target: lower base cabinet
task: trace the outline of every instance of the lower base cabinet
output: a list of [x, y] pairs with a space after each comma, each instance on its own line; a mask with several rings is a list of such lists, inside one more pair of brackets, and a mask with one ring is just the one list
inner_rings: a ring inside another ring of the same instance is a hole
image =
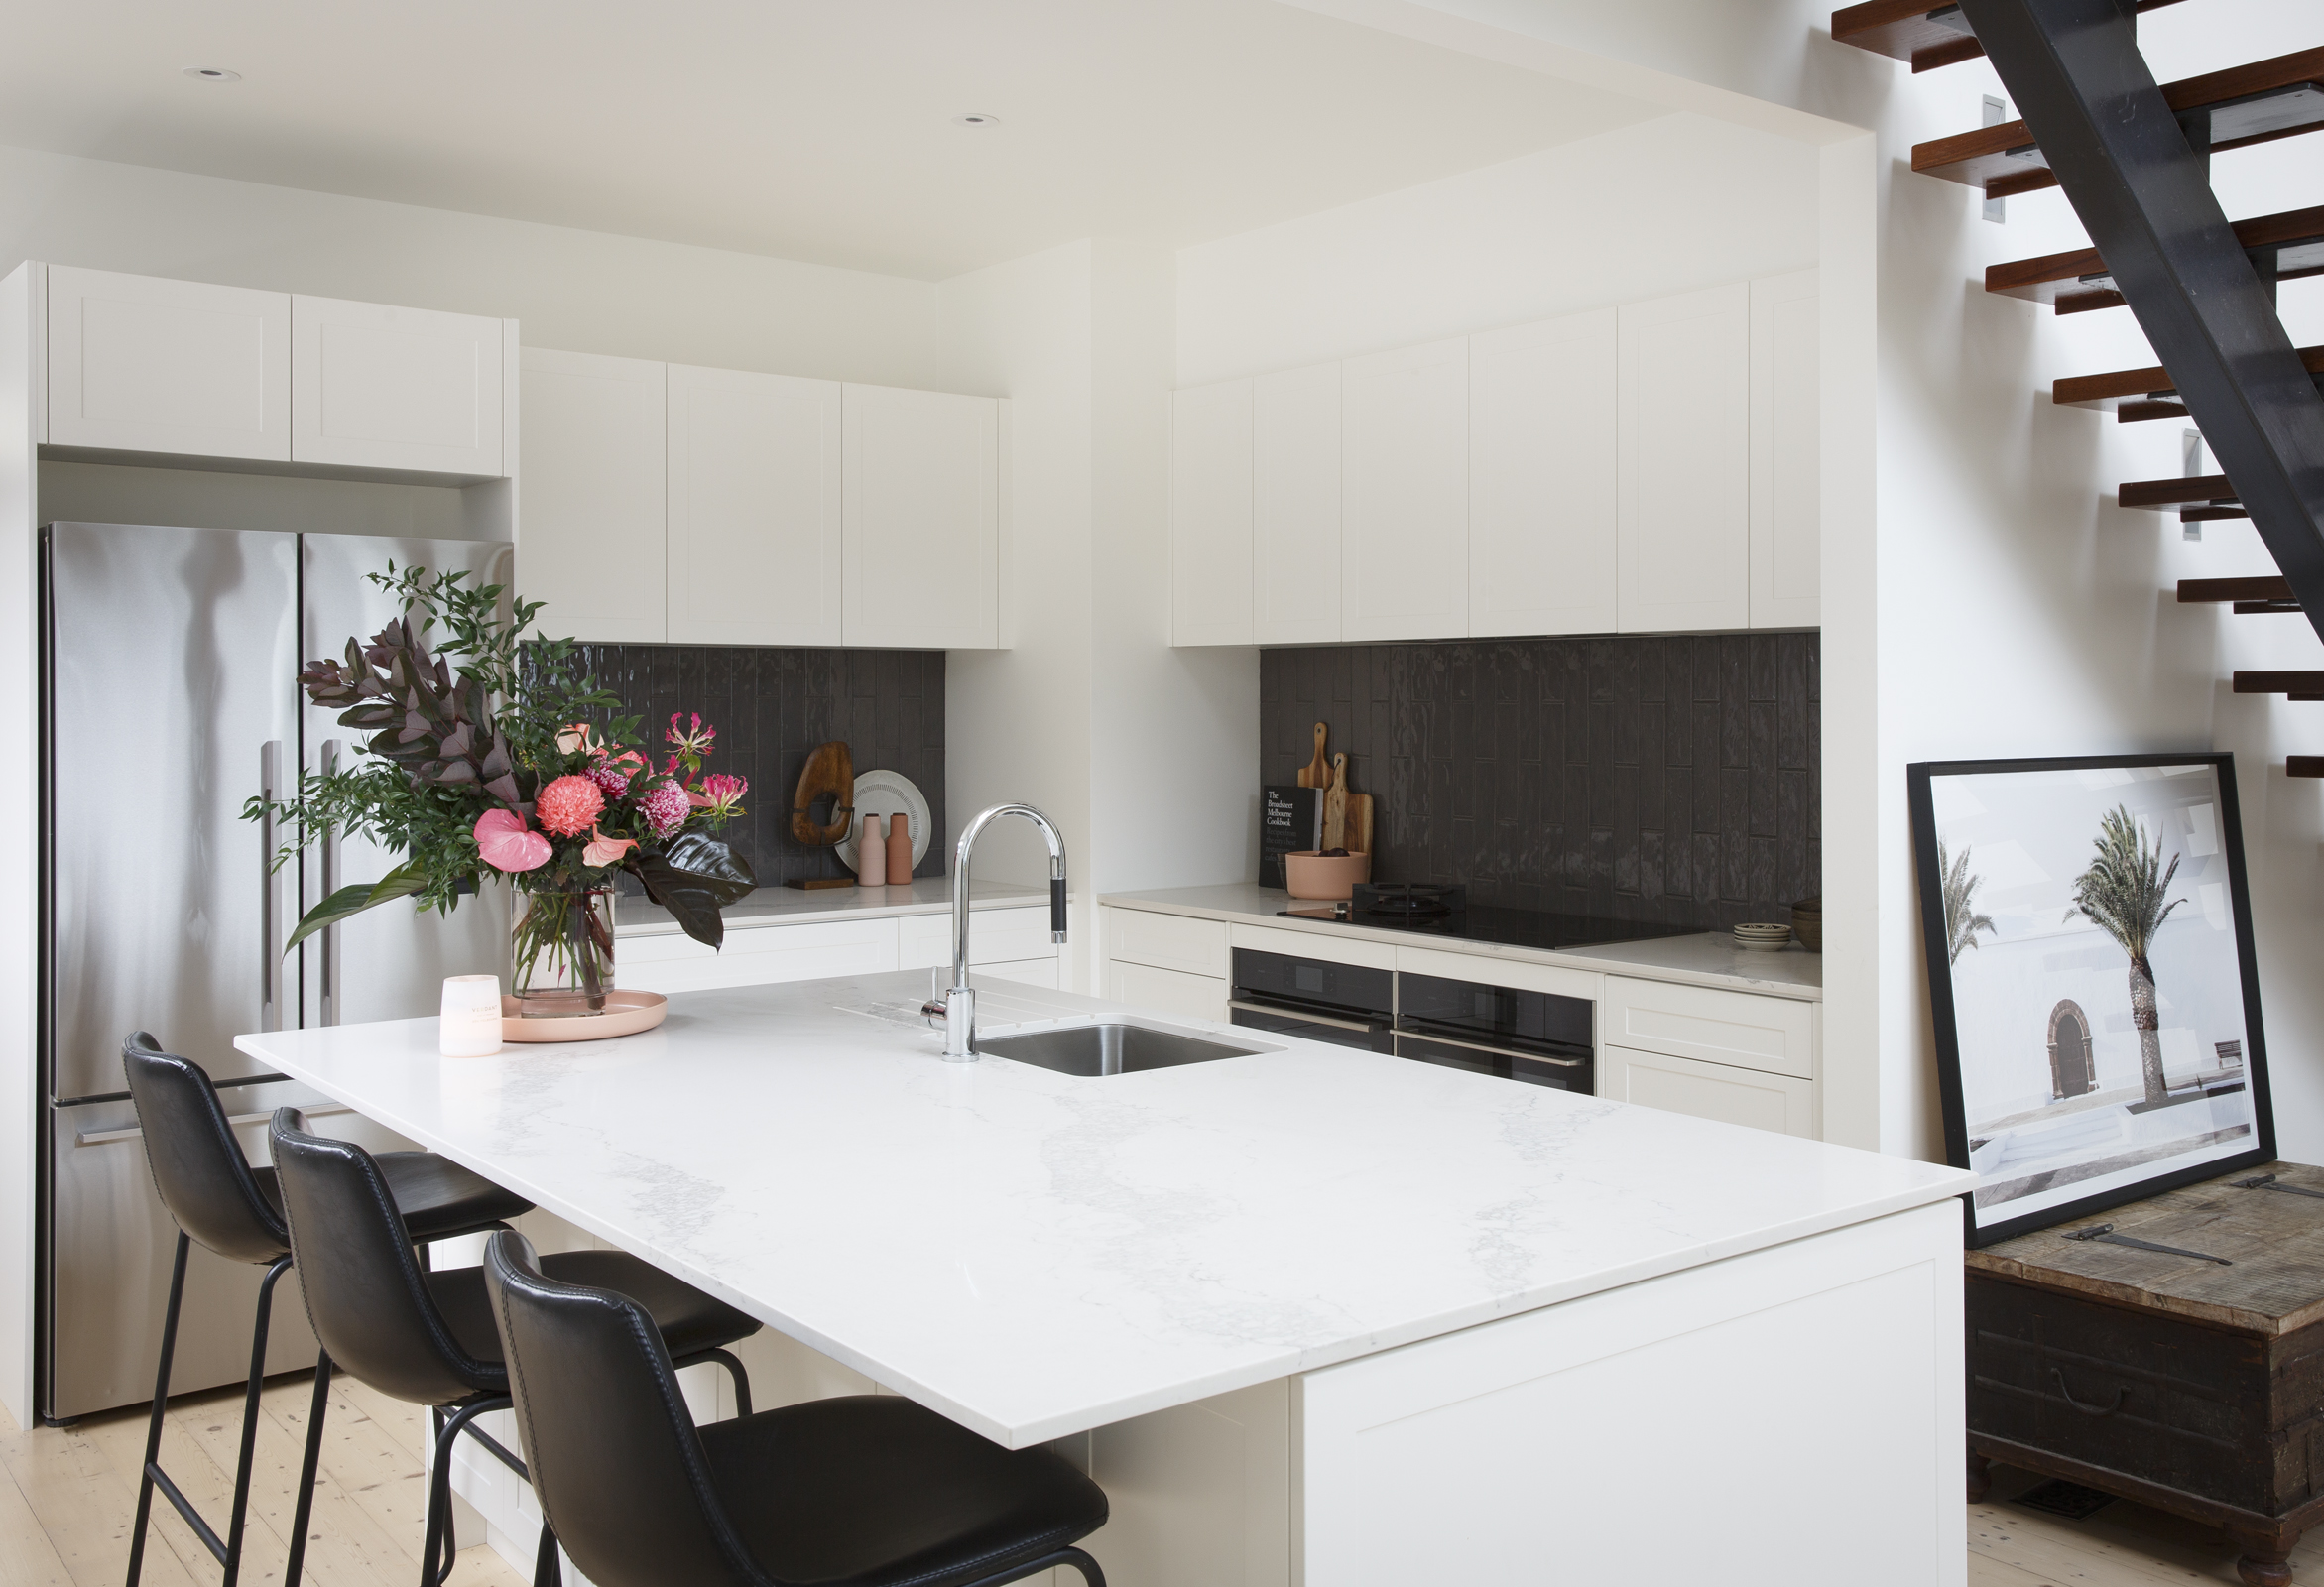
[[1678, 1113], [1811, 1139], [1819, 1135], [1815, 1112], [1815, 1088], [1812, 1081], [1607, 1044], [1600, 1051], [1599, 1088], [1600, 1096]]
[[[779, 983], [948, 965], [951, 957], [949, 911], [910, 916], [769, 924], [730, 923], [722, 949], [711, 949], [678, 932], [622, 936], [617, 951], [617, 981], [627, 989], [667, 993]], [[1052, 988], [1059, 986], [1059, 960], [1048, 938], [1048, 911], [1040, 907], [975, 910], [971, 923], [971, 966], [978, 975]]]
[[1181, 971], [1116, 960], [1108, 965], [1105, 996], [1131, 1008], [1192, 1019], [1221, 1022], [1229, 1020], [1229, 984], [1225, 979], [1191, 974]]

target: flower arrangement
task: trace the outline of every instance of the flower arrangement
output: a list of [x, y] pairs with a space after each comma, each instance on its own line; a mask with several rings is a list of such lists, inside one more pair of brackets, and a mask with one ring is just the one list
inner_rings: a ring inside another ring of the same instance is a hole
[[[573, 640], [524, 640], [543, 603], [502, 604], [502, 586], [468, 587], [463, 572], [438, 573], [391, 564], [371, 581], [402, 599], [404, 614], [365, 645], [350, 638], [343, 661], [312, 660], [300, 673], [301, 685], [316, 706], [340, 709], [339, 724], [370, 734], [350, 768], [303, 777], [297, 795], [273, 806], [294, 836], [276, 860], [278, 866], [333, 828], [361, 835], [408, 857], [378, 882], [340, 888], [302, 917], [288, 944], [398, 897], [447, 913], [488, 878], [505, 879], [527, 897], [514, 936], [515, 990], [523, 997], [543, 980], [580, 993], [601, 1009], [613, 959], [609, 900], [615, 872], [626, 870], [689, 936], [715, 948], [723, 941], [722, 910], [756, 887], [750, 866], [714, 834], [742, 810], [745, 779], [701, 772], [717, 733], [696, 714], [673, 713], [664, 737], [671, 751], [659, 770], [636, 743], [637, 717], [610, 717], [620, 702], [580, 672]], [[265, 815], [268, 802], [253, 798], [244, 816]]]

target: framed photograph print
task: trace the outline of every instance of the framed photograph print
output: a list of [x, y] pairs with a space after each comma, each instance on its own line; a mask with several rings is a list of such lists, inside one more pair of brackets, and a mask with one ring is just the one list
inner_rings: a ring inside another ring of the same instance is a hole
[[1982, 1176], [1969, 1200], [1967, 1243], [1982, 1246], [2274, 1158], [2274, 1144], [2232, 755], [2209, 753], [1918, 764], [1906, 768], [1949, 1160]]

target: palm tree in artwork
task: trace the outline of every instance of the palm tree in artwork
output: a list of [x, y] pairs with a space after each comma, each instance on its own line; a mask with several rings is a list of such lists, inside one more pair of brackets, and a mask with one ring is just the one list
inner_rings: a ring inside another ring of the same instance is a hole
[[2158, 1029], [2158, 1007], [2149, 950], [2164, 921], [2183, 900], [2164, 900], [2181, 858], [2175, 854], [2164, 867], [2159, 836], [2149, 848], [2128, 806], [2120, 805], [2103, 816], [2091, 866], [2075, 881], [2074, 903], [2063, 917], [2086, 916], [2118, 942], [2130, 960], [2129, 978], [2134, 1024], [2140, 1038], [2144, 1094], [2148, 1104], [2161, 1104], [2167, 1098]]
[[1963, 952], [1979, 947], [1977, 937], [1980, 932], [1994, 932], [1997, 928], [1991, 916], [1974, 911], [1974, 894], [1984, 879], [1968, 870], [1973, 850], [1965, 848], [1962, 855], [1953, 859], [1940, 838], [1938, 845], [1942, 898], [1948, 952], [1948, 965], [1956, 964]]

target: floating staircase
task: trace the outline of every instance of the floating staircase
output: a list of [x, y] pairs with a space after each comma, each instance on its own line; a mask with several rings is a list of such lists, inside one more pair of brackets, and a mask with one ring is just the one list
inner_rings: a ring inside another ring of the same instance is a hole
[[[2249, 517], [2278, 568], [2275, 575], [2181, 581], [2182, 604], [2231, 604], [2236, 614], [2301, 614], [2324, 637], [2324, 348], [2294, 349], [2274, 308], [2277, 283], [2324, 273], [2324, 205], [2230, 222], [2209, 184], [2212, 157], [2256, 144], [2324, 131], [2324, 47], [2159, 85], [2137, 45], [2137, 15], [2177, 0], [1869, 0], [1833, 14], [1833, 39], [1910, 62], [1915, 72], [1987, 57], [2024, 118], [1916, 145], [1912, 170], [1971, 185], [1996, 198], [2057, 185], [2074, 206], [2093, 247], [1990, 267], [1985, 290], [2048, 305], [2061, 315], [2129, 306], [2162, 362], [2155, 366], [2059, 380], [2052, 402], [2112, 411], [2120, 422], [2191, 418], [2221, 473], [2120, 484], [2120, 506], [2176, 513], [2183, 522]], [[2324, 701], [2324, 671], [2238, 671], [2235, 690]], [[2289, 775], [2324, 778], [2324, 756], [2292, 756]]]

